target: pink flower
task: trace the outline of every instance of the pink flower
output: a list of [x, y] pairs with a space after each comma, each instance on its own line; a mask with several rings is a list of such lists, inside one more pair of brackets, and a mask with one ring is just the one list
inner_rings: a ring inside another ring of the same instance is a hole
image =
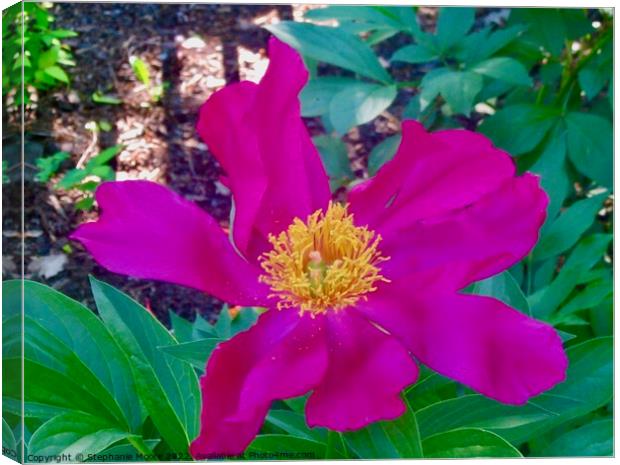
[[298, 94], [307, 80], [307, 72], [297, 52], [273, 38], [270, 43], [270, 66], [259, 85], [247, 82], [231, 85], [214, 94], [201, 109], [197, 129], [228, 175], [224, 181], [233, 192], [234, 216], [231, 241], [208, 214], [163, 186], [143, 181], [103, 183], [96, 194], [103, 213], [97, 222], [84, 224], [73, 234], [103, 266], [114, 272], [177, 283], [202, 290], [234, 304], [269, 308], [252, 328], [219, 345], [210, 358], [201, 381], [203, 399], [200, 436], [190, 446], [194, 457], [241, 453], [258, 433], [272, 401], [311, 393], [306, 408], [307, 424], [342, 431], [357, 429], [375, 421], [394, 419], [406, 410], [400, 392], [418, 378], [415, 360], [500, 402], [519, 405], [564, 380], [567, 363], [560, 338], [551, 326], [533, 319], [492, 298], [459, 293], [465, 286], [503, 271], [523, 258], [534, 246], [546, 214], [547, 198], [534, 175], [516, 176], [512, 159], [481, 135], [463, 130], [448, 130], [429, 133], [418, 122], [404, 121], [402, 142], [395, 157], [372, 178], [350, 190], [346, 205], [331, 203], [327, 175], [301, 119]]

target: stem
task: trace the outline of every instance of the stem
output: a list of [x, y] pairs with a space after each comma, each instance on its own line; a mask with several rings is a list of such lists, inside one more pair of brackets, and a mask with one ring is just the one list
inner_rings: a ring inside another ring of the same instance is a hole
[[325, 459], [342, 458], [342, 454], [337, 450], [340, 449], [346, 457], [343, 458], [348, 458], [346, 455], [346, 450], [343, 439], [340, 433], [336, 431], [328, 430], [327, 442], [326, 449]]
[[564, 66], [565, 71], [562, 77], [560, 89], [555, 100], [556, 106], [560, 101], [565, 103], [568, 101], [567, 94], [570, 95], [579, 72], [596, 56], [598, 51], [612, 38], [612, 29], [606, 28], [607, 29], [601, 30], [592, 47], [589, 54], [583, 55], [577, 60], [573, 60], [571, 54], [570, 47], [567, 43], [567, 61]]
[[531, 295], [532, 291], [533, 283], [533, 255], [534, 254], [530, 253], [527, 258], [526, 277], [526, 294], [527, 296]]
[[155, 461], [156, 457], [154, 452], [145, 442], [141, 436], [130, 436], [126, 438], [130, 444], [142, 455], [146, 456], [146, 461]]
[[419, 81], [402, 81], [396, 83], [396, 87], [399, 88], [417, 88], [421, 85]]

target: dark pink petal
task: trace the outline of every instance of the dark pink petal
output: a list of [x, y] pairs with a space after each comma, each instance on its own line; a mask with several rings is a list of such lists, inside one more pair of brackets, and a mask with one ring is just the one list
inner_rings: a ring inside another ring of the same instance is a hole
[[328, 313], [327, 322], [327, 334], [329, 350], [329, 366], [325, 376], [308, 400], [306, 410], [308, 426], [323, 426], [338, 431], [345, 431], [357, 429], [379, 420], [390, 420], [398, 417], [404, 413], [405, 407], [399, 393], [418, 378], [418, 369], [408, 352], [395, 338], [385, 333], [351, 309]]
[[[450, 269], [450, 273], [442, 273], [445, 287], [454, 290], [460, 289], [472, 282], [486, 278], [504, 270], [525, 257], [538, 240], [539, 230], [545, 220], [548, 197], [540, 187], [538, 177], [527, 174], [521, 177], [507, 179], [500, 188], [484, 197], [472, 205], [441, 217], [414, 222], [408, 227], [384, 229], [381, 247], [383, 254], [392, 258], [382, 265], [384, 274], [390, 278], [419, 273], [425, 273], [435, 268]], [[409, 205], [402, 208], [403, 213], [416, 214], [414, 205]]]
[[269, 44], [270, 63], [265, 75], [259, 84], [243, 83], [227, 87], [215, 93], [202, 107], [197, 127], [199, 133], [222, 165], [227, 174], [235, 203], [234, 238], [236, 246], [249, 258], [254, 258], [268, 247], [266, 238], [269, 233], [276, 233], [286, 228], [295, 217], [305, 218], [317, 209], [326, 207], [330, 197], [328, 179], [317, 151], [313, 145], [301, 118], [298, 94], [307, 81], [308, 75], [300, 56], [286, 44], [272, 38]]
[[452, 294], [431, 294], [423, 292], [415, 283], [405, 282], [385, 284], [365, 302], [360, 303], [358, 309], [402, 341], [421, 362], [447, 377], [454, 379], [487, 396], [502, 402], [512, 404], [524, 404], [531, 398], [551, 388], [564, 380], [568, 362], [559, 336], [551, 326], [528, 317], [495, 299], [481, 296]]
[[256, 325], [217, 347], [208, 361], [205, 375], [201, 378], [202, 396], [201, 428], [199, 436], [191, 443], [190, 452], [194, 458], [201, 459], [222, 455], [234, 455], [242, 453], [259, 431], [272, 401], [302, 395], [314, 387], [324, 375], [327, 363], [327, 351], [323, 333], [324, 318], [313, 319], [308, 314], [301, 316], [294, 310], [275, 311], [271, 310], [261, 315]]
[[353, 189], [348, 196], [357, 224], [367, 224], [381, 232], [386, 221], [392, 222], [392, 227], [443, 214], [453, 209], [464, 207], [497, 188], [507, 179], [513, 176], [515, 171], [514, 164], [508, 154], [494, 147], [488, 139], [480, 134], [464, 130], [447, 130], [429, 133], [417, 121], [404, 121], [402, 128], [402, 142], [394, 158], [383, 166], [374, 177]]
[[258, 281], [259, 269], [248, 263], [236, 253], [226, 235], [216, 221], [199, 207], [165, 187], [149, 181], [104, 182], [97, 190], [96, 198], [102, 212], [98, 221], [83, 224], [71, 235], [72, 239], [81, 242], [99, 263], [110, 271], [140, 278], [165, 281], [192, 287], [214, 295], [229, 302], [244, 305], [266, 305], [269, 289]]

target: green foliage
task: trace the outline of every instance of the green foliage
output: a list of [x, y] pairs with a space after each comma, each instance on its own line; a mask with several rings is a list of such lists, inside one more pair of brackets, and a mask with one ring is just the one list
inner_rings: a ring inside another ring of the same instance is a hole
[[[613, 389], [613, 280], [611, 246], [613, 226], [609, 206], [612, 193], [612, 19], [606, 11], [543, 9], [512, 9], [506, 25], [480, 26], [479, 10], [468, 8], [441, 8], [435, 33], [421, 30], [413, 7], [331, 6], [308, 11], [306, 18], [312, 21], [337, 20], [336, 26], [284, 21], [268, 29], [300, 51], [308, 63], [320, 62], [339, 68], [340, 76], [326, 75], [320, 66], [301, 94], [302, 116], [320, 117], [329, 134], [313, 137], [334, 191], [355, 181], [343, 136], [353, 127], [371, 122], [404, 100], [403, 118], [418, 118], [430, 130], [464, 126], [475, 127], [514, 158], [518, 172], [535, 172], [550, 201], [538, 244], [526, 258], [507, 271], [471, 285], [462, 292], [494, 297], [522, 312], [554, 325], [564, 342], [570, 362], [566, 381], [520, 406], [500, 404], [422, 366], [418, 382], [405, 391], [406, 413], [396, 420], [377, 422], [357, 431], [342, 433], [308, 427], [304, 414], [307, 396], [275, 402], [244, 458], [294, 458], [277, 452], [291, 452], [298, 458], [444, 458], [611, 455], [613, 451], [612, 405]], [[21, 410], [21, 283], [12, 280], [3, 284], [3, 374], [3, 445], [44, 454], [80, 452], [183, 453], [197, 433], [200, 402], [198, 380], [216, 346], [256, 323], [260, 309], [224, 307], [214, 325], [200, 316], [191, 322], [170, 311], [170, 332], [146, 309], [105, 282], [90, 280], [98, 314], [41, 283], [25, 282], [24, 400], [26, 432], [22, 439], [18, 421]], [[109, 163], [122, 149], [121, 145], [106, 149], [83, 166], [66, 172], [57, 187], [84, 190], [83, 209], [92, 205], [92, 192], [102, 180], [114, 178]], [[62, 47], [50, 40], [35, 56], [26, 55], [30, 68], [44, 66], [50, 79], [62, 84]], [[376, 145], [368, 157], [368, 175], [373, 175], [396, 154], [402, 136], [397, 132]], [[38, 160], [38, 179], [43, 182], [57, 174], [67, 155], [61, 152]], [[134, 57], [132, 65], [137, 80], [158, 96], [146, 62]], [[384, 57], [387, 40], [399, 34], [410, 43]], [[118, 104], [117, 98], [97, 92], [92, 96], [95, 103]], [[37, 20], [42, 28], [48, 14], [37, 5]], [[408, 68], [414, 81], [402, 81]]]
[[60, 167], [65, 160], [69, 159], [70, 154], [66, 152], [58, 152], [50, 156], [38, 158], [35, 163], [39, 171], [36, 175], [35, 179], [40, 182], [47, 182], [53, 175], [57, 173]]
[[66, 172], [62, 178], [55, 186], [55, 188], [67, 190], [72, 189], [78, 189], [84, 192], [85, 196], [81, 200], [76, 203], [76, 209], [81, 210], [88, 210], [92, 208], [94, 201], [93, 193], [102, 181], [115, 180], [115, 171], [107, 164], [121, 152], [124, 146], [119, 144], [105, 149], [89, 160], [83, 168], [74, 168]]
[[[3, 48], [2, 52], [3, 70], [3, 95], [15, 90], [14, 104], [19, 106], [22, 102], [21, 93], [22, 83], [24, 87], [24, 104], [30, 100], [31, 86], [39, 90], [46, 90], [63, 84], [68, 85], [71, 81], [64, 67], [76, 65], [68, 46], [62, 43], [62, 39], [78, 36], [74, 31], [52, 28], [53, 16], [46, 10], [50, 7], [45, 4], [33, 2], [21, 2], [3, 10]], [[22, 43], [25, 51], [22, 56]]]

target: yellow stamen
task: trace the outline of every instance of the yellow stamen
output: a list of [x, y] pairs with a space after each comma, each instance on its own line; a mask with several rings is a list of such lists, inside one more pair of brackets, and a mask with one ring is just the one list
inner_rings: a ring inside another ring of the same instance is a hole
[[354, 226], [353, 216], [348, 213], [347, 206], [330, 202], [327, 211], [319, 210], [308, 216], [306, 223], [297, 217], [288, 228], [277, 236], [270, 235], [269, 240], [274, 248], [260, 257], [261, 265], [265, 272], [259, 279], [270, 286], [273, 291], [272, 296], [278, 298], [277, 309], [290, 308], [299, 308], [300, 312], [309, 311], [312, 315], [326, 312], [330, 309], [337, 310], [354, 304], [360, 299], [367, 299], [367, 294], [376, 290], [375, 284], [379, 281], [389, 282], [381, 274], [378, 265], [390, 258], [383, 257], [377, 247], [382, 237], [364, 227]]

